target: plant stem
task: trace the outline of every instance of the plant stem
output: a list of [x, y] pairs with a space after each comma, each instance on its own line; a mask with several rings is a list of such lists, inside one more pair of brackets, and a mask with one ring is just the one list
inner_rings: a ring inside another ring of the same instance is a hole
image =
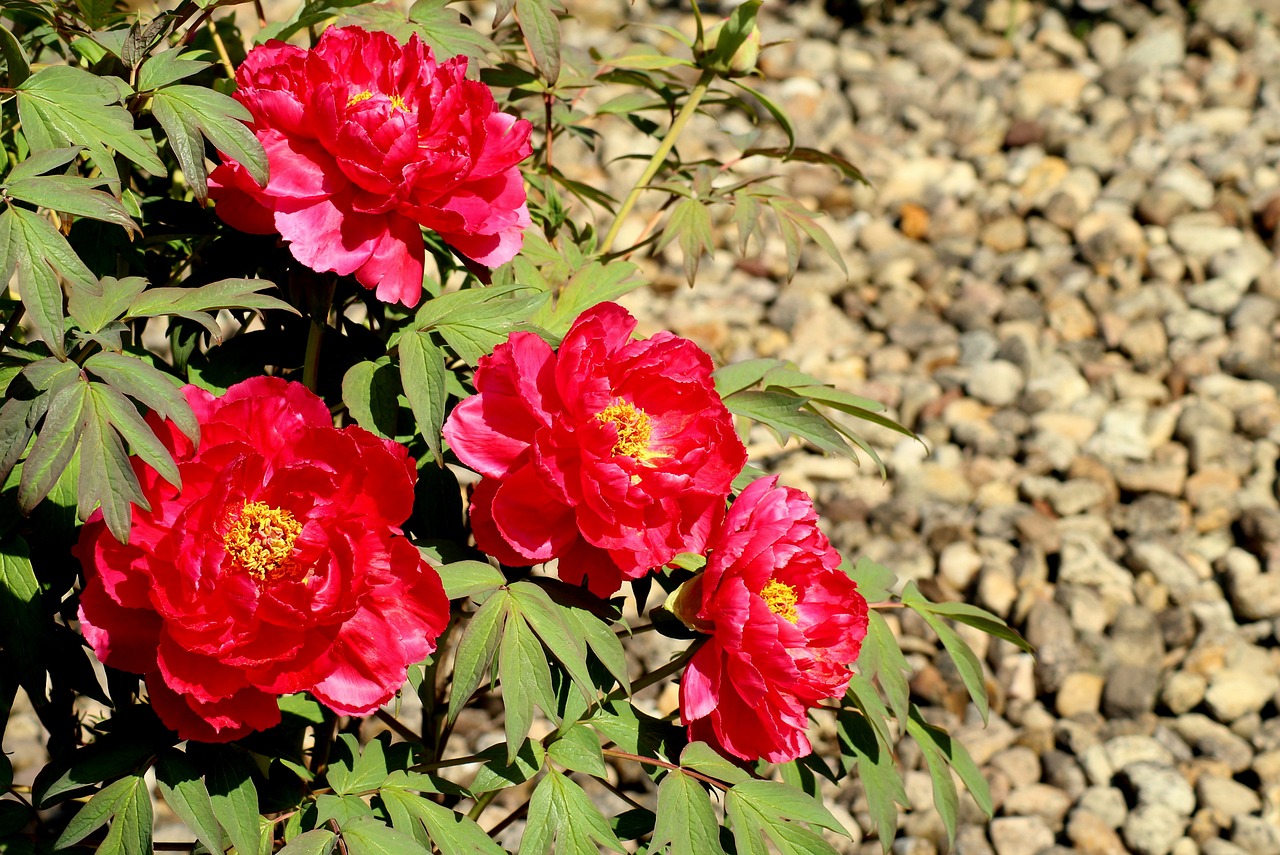
[[381, 707], [374, 712], [374, 715], [377, 719], [385, 724], [402, 738], [411, 743], [420, 743], [423, 741], [421, 736], [413, 731]]
[[501, 790], [492, 790], [481, 795], [476, 801], [474, 805], [467, 815], [468, 819], [476, 820], [496, 797]]
[[690, 92], [687, 100], [676, 117], [662, 142], [651, 158], [644, 171], [621, 205], [609, 230], [602, 241], [599, 252], [602, 256], [607, 255], [625, 219], [634, 206], [639, 196], [656, 174], [670, 153], [707, 92], [715, 74], [712, 70], [703, 70], [700, 76]]
[[715, 778], [658, 758], [643, 756], [611, 748], [603, 748], [602, 753], [606, 756], [633, 761], [646, 765], [656, 766], [674, 771], [679, 771], [727, 792], [731, 786]]
[[336, 283], [333, 277], [325, 276], [320, 285], [321, 293], [312, 295], [308, 301], [310, 305], [310, 325], [304, 358], [303, 373], [303, 383], [311, 392], [317, 392], [319, 360], [324, 331], [326, 327], [333, 299]]

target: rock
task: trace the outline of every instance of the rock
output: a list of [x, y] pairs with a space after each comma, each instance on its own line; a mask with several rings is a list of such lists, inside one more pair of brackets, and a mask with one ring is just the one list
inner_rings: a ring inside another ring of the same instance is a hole
[[1237, 815], [1233, 818], [1230, 841], [1252, 855], [1280, 855], [1280, 829], [1274, 823], [1262, 818], [1245, 815]]
[[1153, 710], [1159, 690], [1160, 674], [1158, 663], [1148, 664], [1121, 663], [1115, 666], [1108, 673], [1103, 695], [1103, 711], [1109, 717], [1120, 717], [1135, 718]]
[[1057, 831], [1062, 829], [1064, 818], [1072, 804], [1072, 799], [1066, 794], [1056, 788], [1046, 784], [1034, 783], [1013, 790], [1005, 800], [1002, 809], [1006, 815], [1017, 816], [1035, 816], [1041, 818], [1050, 829]]
[[1072, 812], [1067, 825], [1067, 835], [1077, 851], [1092, 855], [1124, 855], [1127, 851], [1118, 833], [1103, 820], [1087, 810], [1077, 809]]
[[975, 366], [974, 370], [966, 384], [966, 391], [975, 398], [994, 406], [1007, 406], [1017, 399], [1023, 388], [1024, 378], [1022, 371], [1015, 365], [1003, 360], [994, 360], [984, 365]]
[[992, 820], [990, 827], [990, 836], [997, 855], [1036, 855], [1054, 844], [1055, 835], [1042, 818], [1033, 816], [1025, 817], [1003, 817]]
[[1072, 672], [1063, 678], [1055, 699], [1055, 707], [1059, 715], [1067, 718], [1079, 715], [1096, 714], [1100, 708], [1101, 697], [1105, 681], [1103, 677], [1096, 674], [1085, 672]]
[[1129, 813], [1122, 830], [1123, 837], [1130, 850], [1141, 855], [1169, 855], [1174, 844], [1181, 836], [1186, 823], [1175, 811], [1164, 805], [1154, 804], [1141, 806]]
[[1219, 813], [1224, 818], [1230, 818], [1242, 814], [1251, 814], [1259, 811], [1262, 806], [1261, 800], [1253, 788], [1244, 785], [1230, 778], [1214, 775], [1204, 774], [1197, 779], [1195, 787], [1199, 803], [1203, 806]]
[[1204, 699], [1208, 681], [1203, 675], [1181, 671], [1177, 671], [1166, 675], [1164, 685], [1161, 691], [1161, 699], [1165, 706], [1176, 715], [1188, 712], [1200, 704]]
[[1229, 728], [1199, 713], [1188, 713], [1178, 717], [1174, 724], [1175, 731], [1199, 753], [1221, 762], [1234, 774], [1249, 768], [1253, 757], [1253, 750], [1247, 741], [1232, 732]]
[[1183, 62], [1186, 52], [1186, 45], [1182, 29], [1175, 24], [1158, 19], [1154, 19], [1151, 25], [1147, 27], [1132, 41], [1124, 52], [1122, 60], [1125, 64], [1141, 66], [1148, 69], [1156, 69], [1177, 66]]
[[1176, 768], [1163, 764], [1144, 761], [1127, 765], [1120, 773], [1122, 783], [1128, 786], [1135, 795], [1139, 806], [1164, 805], [1181, 817], [1189, 817], [1196, 808], [1196, 797], [1193, 790]]

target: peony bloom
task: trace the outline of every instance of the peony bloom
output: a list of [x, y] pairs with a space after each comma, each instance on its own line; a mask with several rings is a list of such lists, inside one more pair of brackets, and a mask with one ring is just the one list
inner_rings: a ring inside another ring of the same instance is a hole
[[260, 376], [235, 385], [220, 399], [189, 385], [184, 390], [202, 430], [198, 451], [170, 422], [150, 421], [178, 463], [184, 488], [179, 492], [138, 459], [133, 462], [152, 510], [135, 509], [129, 544], [117, 543], [96, 512], [83, 528], [76, 552], [87, 575], [79, 613], [82, 631], [102, 663], [145, 675], [151, 702], [161, 720], [186, 740], [227, 741], [278, 723], [277, 695], [306, 690], [339, 714], [364, 715], [390, 699], [406, 678], [407, 667], [431, 654], [450, 609], [439, 578], [397, 527], [410, 514], [416, 470], [404, 447], [355, 427], [337, 430], [324, 403], [301, 384]]
[[776, 478], [755, 480], [735, 501], [710, 541], [706, 569], [680, 589], [673, 608], [686, 624], [711, 636], [691, 659], [680, 687], [680, 709], [691, 738], [709, 742], [742, 759], [785, 762], [810, 753], [807, 710], [823, 699], [842, 696], [851, 678], [847, 667], [856, 660], [868, 627], [867, 604], [850, 578], [839, 569], [840, 557], [820, 530], [811, 500], [798, 490], [777, 487]]
[[630, 341], [636, 322], [622, 307], [606, 302], [579, 316], [556, 353], [537, 335], [517, 332], [481, 361], [474, 380], [478, 394], [456, 406], [444, 428], [445, 437], [461, 461], [485, 476], [472, 495], [471, 525], [478, 546], [508, 565], [528, 565], [558, 559], [561, 578], [606, 596], [684, 551], [701, 551], [747, 454], [713, 385], [709, 357], [691, 342], [665, 332], [643, 341]]
[[240, 230], [262, 234], [280, 233], [298, 261], [314, 270], [350, 274], [382, 300], [414, 306], [420, 298], [424, 259], [420, 225], [432, 229], [462, 255], [489, 268], [507, 262], [519, 251], [529, 219], [519, 162], [530, 154], [530, 123], [498, 111], [488, 87], [465, 79], [466, 57], [455, 57], [440, 64], [416, 35], [403, 47], [387, 34], [348, 27], [327, 29], [311, 52], [274, 40], [253, 49], [237, 71], [237, 99], [253, 114], [252, 128], [267, 152], [271, 179], [265, 188], [256, 184], [240, 164], [228, 159], [210, 175], [210, 190], [222, 219]]

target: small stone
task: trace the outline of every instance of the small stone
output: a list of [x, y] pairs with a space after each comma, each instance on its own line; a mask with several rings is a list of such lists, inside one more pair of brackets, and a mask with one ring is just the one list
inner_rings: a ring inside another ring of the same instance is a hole
[[1123, 855], [1127, 852], [1120, 837], [1113, 828], [1100, 818], [1087, 810], [1075, 809], [1072, 813], [1067, 826], [1067, 834], [1076, 850], [1091, 855]]
[[1178, 66], [1183, 62], [1186, 52], [1186, 44], [1181, 25], [1173, 22], [1157, 18], [1130, 43], [1123, 56], [1123, 63], [1153, 69]]
[[1123, 827], [1123, 837], [1131, 851], [1145, 855], [1169, 855], [1174, 844], [1181, 836], [1187, 822], [1168, 806], [1156, 804], [1142, 806], [1129, 813]]
[[990, 825], [990, 836], [997, 855], [1036, 855], [1043, 850], [1054, 845], [1055, 835], [1042, 818], [1033, 816], [1027, 817], [1002, 817], [993, 820]]
[[908, 202], [903, 204], [900, 208], [900, 230], [905, 236], [914, 240], [923, 240], [929, 235], [930, 221], [930, 216], [928, 211], [920, 205]]
[[1274, 674], [1258, 673], [1255, 669], [1226, 668], [1211, 676], [1205, 699], [1215, 718], [1225, 723], [1232, 722], [1244, 715], [1260, 711], [1280, 689], [1280, 681]]
[[1153, 762], [1139, 762], [1127, 765], [1121, 772], [1121, 779], [1135, 792], [1139, 806], [1164, 805], [1181, 817], [1189, 817], [1196, 808], [1196, 797], [1191, 787], [1177, 769], [1167, 765]]
[[1253, 750], [1247, 741], [1234, 733], [1227, 727], [1199, 713], [1188, 713], [1178, 717], [1174, 724], [1175, 731], [1198, 752], [1211, 758], [1223, 762], [1234, 775], [1250, 767], [1253, 759]]
[[1160, 682], [1160, 673], [1158, 663], [1144, 664], [1123, 663], [1116, 666], [1108, 673], [1103, 696], [1103, 711], [1109, 717], [1135, 718], [1150, 712], [1154, 709]]
[[1250, 814], [1259, 811], [1262, 805], [1261, 800], [1253, 788], [1244, 785], [1230, 778], [1213, 775], [1201, 775], [1196, 782], [1196, 792], [1201, 805], [1216, 811], [1228, 818], [1241, 814]]
[[977, 549], [967, 541], [960, 541], [946, 545], [940, 554], [938, 564], [939, 573], [958, 591], [966, 590], [982, 567], [983, 560]]
[[998, 253], [1010, 253], [1024, 248], [1027, 243], [1027, 228], [1024, 220], [1020, 217], [1011, 215], [1001, 217], [987, 224], [982, 233], [982, 242], [989, 248]]
[[1203, 701], [1208, 683], [1207, 678], [1202, 675], [1183, 671], [1175, 671], [1166, 676], [1164, 686], [1161, 692], [1161, 699], [1166, 707], [1176, 715], [1188, 712]]
[[1017, 816], [1038, 816], [1053, 830], [1062, 830], [1063, 820], [1072, 804], [1071, 797], [1059, 790], [1046, 784], [1034, 783], [1012, 791], [1003, 803], [1002, 810], [1006, 815]]
[[1236, 815], [1233, 820], [1230, 841], [1253, 855], [1280, 855], [1280, 828], [1263, 818], [1246, 815]]
[[1174, 759], [1168, 748], [1152, 737], [1134, 734], [1116, 736], [1108, 740], [1104, 745], [1106, 757], [1112, 769], [1119, 771], [1134, 763], [1148, 762], [1171, 766]]
[[1078, 801], [1078, 807], [1093, 814], [1104, 821], [1109, 828], [1116, 829], [1121, 827], [1127, 815], [1128, 807], [1123, 791], [1113, 786], [1091, 786], [1082, 793]]
[[966, 384], [966, 391], [975, 398], [994, 406], [1008, 406], [1017, 399], [1023, 388], [1024, 378], [1022, 371], [1015, 364], [1002, 360], [994, 360], [985, 365], [975, 366], [974, 370]]
[[1102, 676], [1087, 672], [1073, 672], [1065, 676], [1055, 698], [1055, 707], [1060, 717], [1067, 718], [1078, 715], [1096, 714], [1100, 708], [1101, 697], [1105, 681]]

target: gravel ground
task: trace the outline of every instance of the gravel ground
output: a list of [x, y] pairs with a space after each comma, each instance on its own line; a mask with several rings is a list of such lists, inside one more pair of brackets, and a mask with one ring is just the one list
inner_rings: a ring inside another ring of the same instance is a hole
[[[692, 291], [683, 286], [678, 251], [644, 266], [653, 287], [626, 300], [648, 329], [668, 328], [701, 342], [721, 363], [761, 355], [784, 357], [839, 387], [880, 400], [925, 443], [869, 430], [892, 474], [752, 436], [752, 449], [789, 484], [812, 491], [837, 546], [882, 562], [935, 598], [972, 601], [1006, 618], [1038, 647], [1034, 659], [1005, 644], [969, 636], [989, 669], [993, 716], [985, 731], [925, 626], [904, 614], [897, 622], [915, 672], [912, 691], [933, 719], [958, 732], [990, 780], [997, 816], [989, 824], [966, 798], [954, 852], [1023, 855], [1052, 851], [1280, 855], [1280, 498], [1280, 261], [1280, 0], [1204, 0], [1193, 5], [1097, 0], [867, 3], [839, 4], [793, 3], [775, 9], [764, 40], [790, 39], [762, 55], [766, 91], [786, 102], [806, 144], [836, 151], [863, 169], [874, 188], [839, 183], [822, 167], [788, 169], [804, 202], [820, 210], [849, 267], [848, 277], [813, 250], [789, 285], [781, 240], [769, 239], [759, 258], [740, 259], [729, 234]], [[904, 747], [908, 797], [894, 852], [926, 855], [949, 848], [919, 755]], [[568, 0], [583, 22], [566, 35], [609, 49], [619, 16], [680, 23], [680, 14], [645, 4]], [[21, 782], [41, 763], [38, 733], [19, 715], [4, 738]], [[850, 829], [871, 828], [858, 784], [830, 795]], [[580, 174], [622, 195], [640, 167], [618, 163]], [[634, 145], [623, 129], [605, 135], [605, 153]], [[695, 130], [679, 149], [692, 158], [710, 135]], [[653, 212], [642, 205], [627, 228], [636, 235]], [[848, 852], [879, 852], [879, 842], [858, 838]], [[477, 742], [492, 742], [477, 719]]]

